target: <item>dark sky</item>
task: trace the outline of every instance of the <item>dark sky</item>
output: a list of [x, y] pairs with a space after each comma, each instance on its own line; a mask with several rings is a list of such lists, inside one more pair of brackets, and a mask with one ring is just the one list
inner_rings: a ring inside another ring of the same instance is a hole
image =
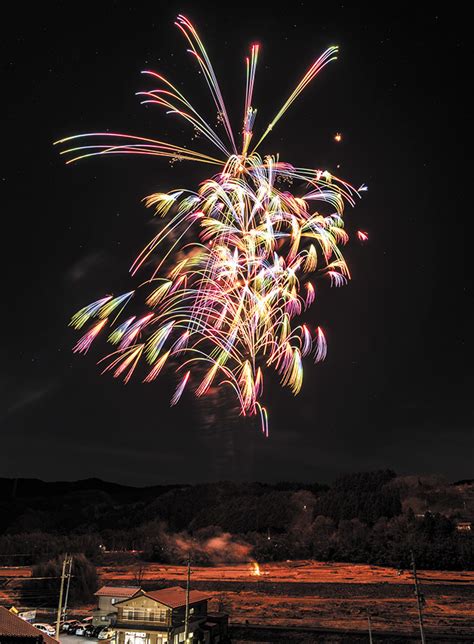
[[[450, 6], [431, 4], [424, 10], [393, 3], [375, 12], [334, 3], [286, 2], [284, 14], [267, 1], [216, 10], [214, 4], [102, 2], [69, 3], [51, 1], [28, 11], [21, 2], [4, 25], [3, 129], [2, 214], [4, 272], [2, 325], [0, 476], [38, 477], [46, 480], [97, 477], [133, 484], [238, 479], [328, 481], [343, 472], [391, 467], [399, 473], [439, 473], [451, 479], [472, 477], [473, 294], [468, 227], [472, 214], [468, 174], [467, 57], [469, 43], [465, 15], [449, 16]], [[356, 187], [365, 181], [370, 189], [349, 216], [353, 226], [369, 232], [370, 242], [347, 249], [353, 280], [345, 289], [324, 289], [312, 315], [326, 330], [330, 350], [325, 364], [306, 364], [304, 387], [298, 398], [270, 382], [265, 400], [270, 412], [270, 437], [266, 440], [252, 423], [231, 425], [226, 418], [210, 427], [203, 422], [204, 412], [190, 395], [170, 410], [174, 379], [167, 376], [148, 387], [132, 381], [128, 386], [100, 374], [95, 362], [102, 354], [92, 351], [84, 359], [70, 353], [77, 336], [67, 327], [71, 313], [109, 292], [121, 293], [133, 286], [127, 273], [130, 263], [155, 230], [141, 199], [150, 193], [180, 186], [195, 187], [206, 175], [206, 168], [131, 157], [94, 159], [66, 167], [51, 142], [69, 134], [108, 129], [189, 143], [191, 134], [159, 109], [141, 107], [134, 93], [148, 86], [140, 71], [150, 67], [180, 82], [201, 108], [212, 107], [173, 18], [180, 11], [193, 19], [207, 46], [235, 123], [240, 117], [244, 83], [243, 61], [249, 45], [257, 40], [263, 47], [256, 83], [257, 126], [264, 127], [315, 57], [331, 44], [340, 44], [340, 58], [324, 70], [269, 136], [262, 150], [301, 166], [334, 168]], [[343, 143], [333, 142], [335, 131], [343, 132]]]

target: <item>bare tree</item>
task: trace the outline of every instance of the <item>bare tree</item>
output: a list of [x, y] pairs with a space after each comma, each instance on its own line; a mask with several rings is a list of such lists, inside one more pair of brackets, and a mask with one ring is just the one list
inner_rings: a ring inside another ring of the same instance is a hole
[[144, 563], [140, 562], [134, 567], [133, 571], [134, 577], [134, 581], [135, 585], [141, 587], [144, 577], [146, 567], [145, 567]]

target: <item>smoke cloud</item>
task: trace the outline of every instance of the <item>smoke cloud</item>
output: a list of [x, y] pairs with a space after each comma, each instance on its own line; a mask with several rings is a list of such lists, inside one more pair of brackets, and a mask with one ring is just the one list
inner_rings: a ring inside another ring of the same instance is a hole
[[227, 532], [222, 532], [218, 527], [212, 527], [199, 530], [192, 535], [185, 531], [177, 533], [170, 533], [164, 524], [160, 524], [159, 531], [154, 544], [155, 552], [157, 547], [161, 550], [159, 556], [170, 563], [183, 563], [190, 557], [195, 564], [239, 563], [252, 561], [251, 552], [253, 546]]

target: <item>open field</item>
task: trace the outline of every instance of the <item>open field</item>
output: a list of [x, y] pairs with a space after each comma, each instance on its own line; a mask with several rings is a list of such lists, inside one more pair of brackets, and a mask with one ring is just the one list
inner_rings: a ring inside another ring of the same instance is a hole
[[[360, 583], [367, 584], [382, 583], [413, 584], [411, 571], [398, 571], [392, 568], [357, 564], [315, 562], [309, 560], [305, 561], [270, 563], [261, 565], [261, 576], [253, 575], [253, 565], [248, 563], [234, 564], [223, 564], [210, 567], [193, 567], [192, 576], [194, 581], [233, 581], [253, 583], [267, 582], [282, 583], [340, 583], [345, 584]], [[419, 576], [423, 583], [462, 584], [474, 584], [474, 571], [420, 571]], [[151, 581], [163, 578], [170, 580], [183, 580], [185, 576], [185, 567], [149, 563], [143, 564], [142, 581]], [[98, 571], [102, 580], [129, 581], [134, 577], [133, 568], [117, 566], [99, 567]]]
[[[417, 610], [413, 590], [413, 580], [410, 572], [375, 566], [300, 561], [262, 565], [260, 576], [253, 575], [252, 565], [244, 564], [193, 568], [192, 583], [195, 588], [209, 591], [215, 607], [220, 601], [231, 615], [232, 622], [259, 624], [286, 625], [365, 630], [367, 626], [366, 609], [371, 609], [373, 631], [396, 631], [409, 634], [417, 630]], [[419, 576], [426, 599], [425, 622], [428, 631], [468, 635], [474, 631], [474, 572], [421, 571]], [[148, 564], [142, 571], [142, 586], [151, 588], [153, 584], [184, 583], [185, 567]], [[106, 583], [131, 582], [134, 574], [118, 566], [100, 568], [101, 577]]]
[[[411, 572], [373, 566], [299, 561], [262, 565], [260, 577], [253, 574], [252, 564], [219, 565], [212, 567], [194, 567], [192, 573], [192, 587], [209, 592], [212, 610], [220, 606], [230, 613], [232, 624], [252, 624], [264, 626], [288, 626], [367, 631], [366, 610], [370, 609], [374, 633], [395, 632], [408, 635], [417, 633], [418, 619]], [[424, 612], [427, 633], [466, 637], [474, 632], [474, 572], [432, 571], [420, 571], [419, 576], [426, 602]], [[185, 583], [186, 567], [156, 564], [112, 565], [98, 568], [102, 584], [135, 585], [139, 576], [143, 587], [147, 589]], [[0, 569], [0, 578], [11, 577], [14, 585], [22, 583], [21, 578], [30, 573], [28, 568]]]

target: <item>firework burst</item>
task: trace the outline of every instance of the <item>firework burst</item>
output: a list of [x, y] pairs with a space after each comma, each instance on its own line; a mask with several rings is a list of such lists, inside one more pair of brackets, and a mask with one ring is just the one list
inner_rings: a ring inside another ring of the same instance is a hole
[[[349, 240], [343, 224], [344, 205], [353, 206], [360, 193], [346, 182], [327, 171], [296, 167], [271, 155], [261, 157], [257, 149], [301, 92], [328, 63], [336, 59], [337, 47], [330, 47], [315, 61], [262, 134], [256, 145], [252, 146], [256, 110], [252, 105], [259, 46], [254, 44], [246, 61], [246, 82], [241, 144], [239, 150], [212, 64], [193, 25], [182, 15], [175, 22], [185, 37], [211, 93], [225, 137], [221, 138], [178, 88], [161, 75], [151, 71], [144, 72], [156, 86], [139, 94], [142, 103], [157, 105], [187, 121], [194, 131], [212, 143], [217, 151], [215, 157], [159, 140], [108, 132], [76, 135], [57, 142], [71, 146], [61, 152], [70, 163], [96, 155], [134, 154], [165, 157], [173, 161], [194, 161], [218, 167], [215, 174], [194, 190], [181, 189], [147, 196], [146, 205], [168, 220], [138, 256], [131, 267], [132, 276], [152, 263], [152, 271], [138, 289], [115, 297], [109, 295], [81, 309], [70, 321], [75, 330], [92, 324], [73, 349], [86, 354], [95, 338], [108, 328], [108, 340], [117, 349], [101, 360], [108, 371], [128, 382], [140, 362], [147, 364], [146, 383], [152, 382], [168, 363], [178, 371], [178, 385], [170, 403], [176, 405], [186, 388], [192, 387], [197, 396], [203, 396], [217, 385], [226, 385], [234, 391], [243, 415], [260, 415], [263, 431], [268, 434], [267, 412], [261, 402], [264, 386], [264, 368], [274, 367], [283, 383], [296, 395], [303, 383], [303, 358], [311, 355], [316, 363], [326, 357], [326, 342], [323, 330], [293, 321], [316, 300], [316, 279], [326, 277], [334, 287], [344, 285], [351, 277], [340, 248]], [[143, 296], [142, 313], [125, 318], [124, 310], [139, 291]], [[359, 232], [359, 239], [366, 239], [366, 233]]]

